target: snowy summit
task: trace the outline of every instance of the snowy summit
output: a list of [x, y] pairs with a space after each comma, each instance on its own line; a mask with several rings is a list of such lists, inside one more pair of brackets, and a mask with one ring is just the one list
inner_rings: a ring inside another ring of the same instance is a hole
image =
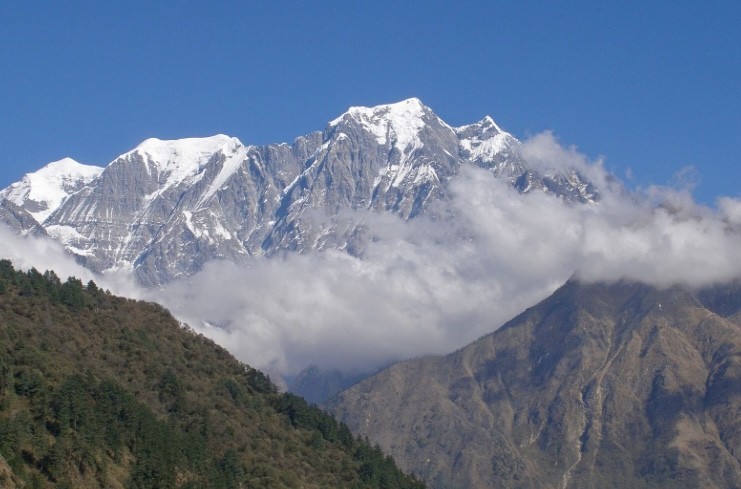
[[425, 116], [433, 113], [418, 98], [411, 98], [401, 102], [373, 107], [352, 107], [345, 113], [329, 123], [330, 127], [338, 126], [342, 122], [354, 121], [359, 123], [367, 130], [375, 136], [378, 144], [384, 145], [390, 141], [398, 148], [402, 150], [419, 141], [418, 133], [425, 125]]
[[8, 187], [0, 192], [0, 199], [5, 198], [17, 205], [26, 209], [39, 223], [43, 223], [49, 215], [55, 211], [71, 194], [90, 183], [103, 172], [103, 168], [95, 166], [83, 165], [70, 158], [65, 158], [48, 164], [39, 170], [25, 175], [22, 180]]

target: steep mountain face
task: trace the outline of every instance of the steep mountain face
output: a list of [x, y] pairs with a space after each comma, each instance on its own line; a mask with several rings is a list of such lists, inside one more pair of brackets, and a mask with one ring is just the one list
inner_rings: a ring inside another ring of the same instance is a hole
[[[408, 220], [429, 210], [431, 202], [448, 196], [448, 184], [465, 164], [486, 168], [524, 192], [536, 190], [551, 192], [573, 202], [595, 202], [598, 198], [595, 187], [575, 170], [543, 172], [529, 166], [518, 153], [519, 141], [499, 128], [491, 118], [458, 129], [449, 126], [417, 99], [370, 108], [355, 107], [328, 124], [324, 131], [297, 138], [291, 145], [245, 146], [236, 139], [226, 136], [168, 141], [150, 139], [98, 171], [78, 171], [85, 178], [73, 179], [58, 177], [62, 173], [55, 163], [3, 191], [0, 195], [32, 214], [51, 236], [59, 240], [87, 266], [96, 271], [117, 269], [132, 270], [141, 282], [152, 286], [198, 271], [207, 260], [222, 258], [238, 261], [250, 256], [334, 248], [361, 255], [366, 234], [356, 219], [337, 219], [343, 211], [359, 209], [392, 212]], [[40, 174], [54, 175], [54, 198], [43, 202], [36, 194]]]
[[161, 283], [181, 275], [196, 272], [207, 259], [246, 256], [259, 247], [265, 233], [262, 220], [274, 206], [280, 189], [297, 174], [304, 158], [307, 144], [312, 147], [311, 138], [300, 138], [292, 146], [246, 147], [233, 137], [215, 136], [210, 138], [173, 141], [148, 140], [130, 152], [114, 160], [93, 184], [72, 195], [43, 223], [49, 233], [58, 238], [90, 268], [99, 271], [117, 268], [133, 269], [145, 284]]
[[0, 201], [0, 222], [2, 222], [12, 230], [21, 235], [25, 235], [29, 234], [37, 236], [46, 236], [47, 234], [45, 230], [31, 214], [11, 201], [5, 199]]
[[679, 287], [663, 290], [631, 283], [585, 285], [571, 281], [546, 300], [523, 313], [499, 330], [446, 357], [418, 359], [397, 364], [345, 391], [329, 407], [354, 430], [376, 442], [408, 469], [436, 488], [696, 487], [741, 488], [741, 327], [738, 320], [738, 288], [716, 288], [694, 293]]

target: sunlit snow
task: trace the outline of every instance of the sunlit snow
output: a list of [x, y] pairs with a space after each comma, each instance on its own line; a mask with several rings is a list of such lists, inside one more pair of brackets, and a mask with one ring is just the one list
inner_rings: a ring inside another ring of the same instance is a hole
[[218, 152], [222, 152], [225, 156], [233, 154], [238, 148], [243, 147], [242, 143], [236, 138], [224, 135], [216, 135], [211, 137], [199, 138], [188, 138], [177, 140], [162, 140], [155, 138], [147, 139], [129, 153], [122, 155], [124, 159], [134, 154], [140, 154], [149, 164], [154, 166], [165, 181], [161, 181], [160, 192], [186, 181], [193, 183], [199, 179], [201, 170]]
[[406, 153], [408, 147], [414, 143], [422, 144], [418, 137], [419, 131], [424, 128], [425, 107], [419, 99], [412, 98], [393, 104], [381, 105], [373, 108], [365, 107], [351, 107], [345, 114], [330, 122], [331, 127], [336, 126], [347, 117], [351, 118], [361, 123], [364, 129], [374, 135], [378, 144], [385, 145], [390, 140], [402, 153]]
[[[50, 163], [36, 172], [26, 174], [21, 181], [12, 185], [0, 193], [0, 198], [6, 198], [15, 204], [28, 209], [31, 215], [40, 223], [56, 210], [73, 191], [89, 183], [102, 173], [104, 168], [81, 164], [70, 158], [64, 159]], [[25, 201], [33, 201], [37, 206], [26, 206]]]

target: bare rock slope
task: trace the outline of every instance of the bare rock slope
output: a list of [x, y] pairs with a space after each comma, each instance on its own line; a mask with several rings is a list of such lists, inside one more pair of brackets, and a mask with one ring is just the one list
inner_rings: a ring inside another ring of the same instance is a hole
[[407, 469], [437, 488], [562, 488], [741, 487], [741, 327], [738, 320], [739, 287], [710, 289], [697, 294], [681, 288], [662, 290], [631, 283], [585, 285], [571, 281], [549, 298], [518, 316], [499, 330], [448, 356], [418, 359], [397, 364], [347, 390], [331, 403], [330, 409], [353, 429], [378, 443]]

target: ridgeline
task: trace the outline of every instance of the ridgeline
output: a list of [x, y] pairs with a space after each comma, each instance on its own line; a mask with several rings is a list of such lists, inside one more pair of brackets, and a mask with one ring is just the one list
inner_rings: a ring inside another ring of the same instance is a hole
[[347, 427], [296, 395], [279, 393], [266, 375], [237, 361], [227, 351], [178, 323], [166, 310], [155, 304], [120, 298], [72, 277], [63, 282], [52, 272], [16, 271], [8, 260], [0, 260], [0, 487], [9, 488], [317, 488], [423, 488], [423, 484], [399, 471], [391, 458], [350, 433]]

